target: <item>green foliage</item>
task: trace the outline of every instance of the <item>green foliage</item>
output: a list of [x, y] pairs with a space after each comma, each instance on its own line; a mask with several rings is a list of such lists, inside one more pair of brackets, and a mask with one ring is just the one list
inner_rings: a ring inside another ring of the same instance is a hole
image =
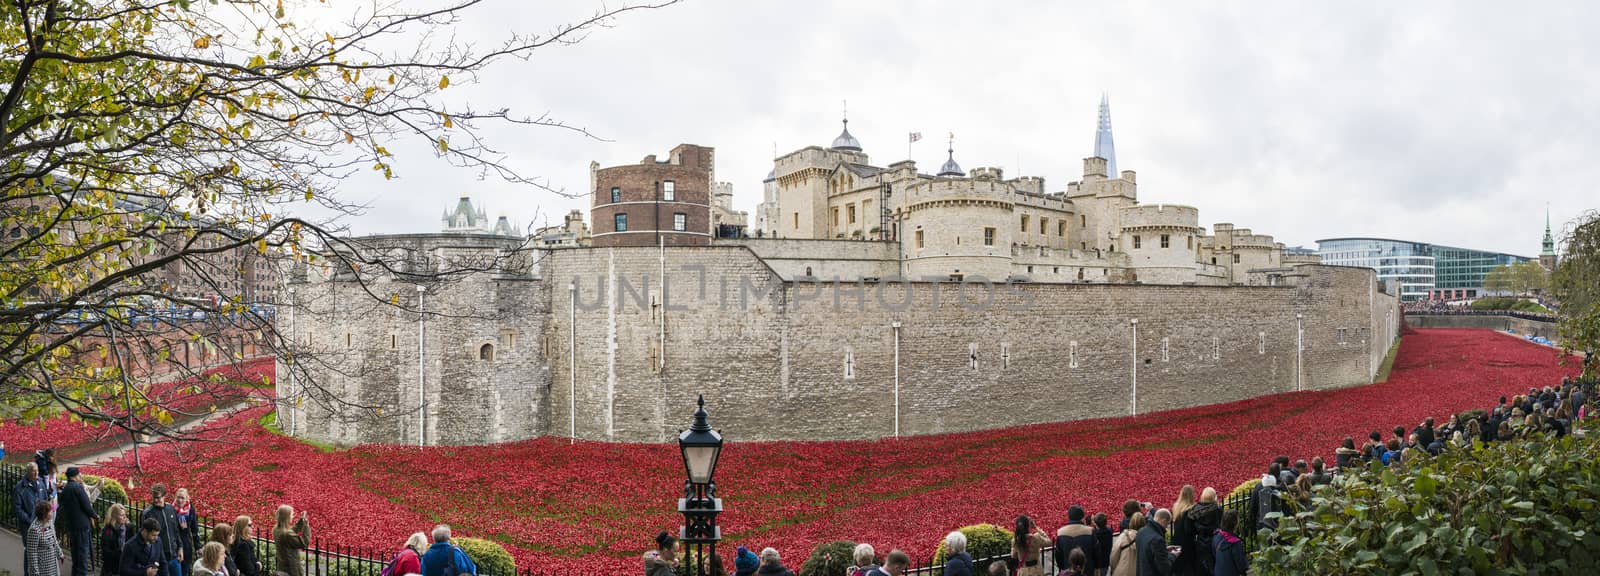
[[1552, 312], [1536, 302], [1519, 298], [1501, 297], [1487, 297], [1474, 300], [1470, 309], [1481, 311], [1487, 311], [1508, 310], [1524, 312], [1547, 314]]
[[514, 559], [504, 547], [498, 543], [488, 540], [473, 538], [452, 538], [453, 542], [458, 546], [477, 564], [480, 574], [486, 576], [512, 576], [516, 574], [516, 568]]
[[[975, 559], [979, 559], [1002, 555], [1010, 553], [1013, 535], [1013, 531], [991, 524], [979, 524], [963, 527], [959, 529], [967, 538], [967, 552]], [[934, 564], [941, 566], [948, 560], [942, 536], [934, 557]]]
[[1593, 530], [1600, 505], [1600, 460], [1597, 439], [1535, 437], [1447, 452], [1417, 468], [1393, 470], [1379, 467], [1353, 470], [1337, 488], [1317, 491], [1311, 509], [1283, 518], [1275, 544], [1256, 552], [1254, 565], [1261, 574], [1576, 574], [1600, 564], [1600, 532]]
[[1246, 481], [1236, 486], [1223, 501], [1230, 500], [1237, 497], [1250, 495], [1254, 491], [1256, 487], [1260, 485], [1261, 480], [1260, 476]]
[[[1600, 211], [1589, 210], [1569, 224], [1561, 240], [1562, 256], [1552, 276], [1552, 290], [1561, 303], [1560, 338], [1564, 345], [1577, 350], [1586, 351], [1600, 350]], [[1586, 365], [1586, 376], [1596, 376], [1600, 363]]]
[[86, 485], [94, 485], [98, 482], [101, 490], [100, 498], [108, 500], [121, 504], [126, 508], [129, 504], [129, 499], [125, 488], [116, 479], [107, 477], [84, 474], [82, 477]]
[[854, 566], [853, 553], [857, 543], [841, 540], [823, 543], [817, 546], [802, 566], [798, 576], [845, 576], [847, 568]]
[[379, 576], [384, 568], [382, 564], [367, 562], [352, 562], [348, 563], [341, 562], [325, 565], [324, 568], [326, 576]]

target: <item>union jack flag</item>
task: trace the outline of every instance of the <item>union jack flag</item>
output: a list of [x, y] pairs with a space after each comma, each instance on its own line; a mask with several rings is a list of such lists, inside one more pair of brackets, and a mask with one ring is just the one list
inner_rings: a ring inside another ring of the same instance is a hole
[[909, 135], [909, 142], [915, 142], [921, 140], [922, 136], [921, 132], [910, 132]]

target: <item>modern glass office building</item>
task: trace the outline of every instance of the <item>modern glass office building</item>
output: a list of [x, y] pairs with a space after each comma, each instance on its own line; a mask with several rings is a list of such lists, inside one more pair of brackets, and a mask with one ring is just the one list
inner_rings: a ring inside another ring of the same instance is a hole
[[1484, 292], [1483, 279], [1488, 272], [1501, 265], [1534, 260], [1528, 257], [1409, 241], [1377, 238], [1335, 238], [1318, 240], [1318, 254], [1324, 264], [1374, 268], [1380, 280], [1399, 283], [1402, 300], [1473, 298]]

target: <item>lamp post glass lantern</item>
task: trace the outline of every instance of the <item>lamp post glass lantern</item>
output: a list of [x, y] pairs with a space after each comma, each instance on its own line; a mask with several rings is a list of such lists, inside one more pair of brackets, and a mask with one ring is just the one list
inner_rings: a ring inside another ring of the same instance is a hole
[[713, 573], [716, 569], [709, 563], [720, 537], [720, 528], [716, 524], [716, 517], [722, 510], [721, 500], [715, 496], [714, 473], [723, 443], [722, 435], [711, 428], [707, 422], [708, 416], [702, 395], [698, 400], [692, 426], [680, 433], [679, 442], [687, 476], [684, 486], [684, 498], [678, 500], [679, 512], [684, 515], [684, 524], [680, 533], [680, 541], [686, 546], [682, 561], [687, 576], [705, 576]]

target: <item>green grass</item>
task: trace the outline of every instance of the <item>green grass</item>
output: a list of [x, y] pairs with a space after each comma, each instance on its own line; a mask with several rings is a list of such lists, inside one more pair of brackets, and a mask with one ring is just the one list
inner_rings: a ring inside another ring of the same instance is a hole
[[274, 410], [260, 418], [259, 423], [264, 429], [272, 433], [316, 448], [322, 452], [329, 453], [341, 450], [338, 446], [331, 444], [323, 443], [303, 438], [295, 437], [284, 434], [278, 426], [276, 422], [276, 411]]
[[1373, 383], [1378, 383], [1385, 382], [1389, 379], [1403, 336], [1396, 339], [1394, 343], [1387, 352]]

